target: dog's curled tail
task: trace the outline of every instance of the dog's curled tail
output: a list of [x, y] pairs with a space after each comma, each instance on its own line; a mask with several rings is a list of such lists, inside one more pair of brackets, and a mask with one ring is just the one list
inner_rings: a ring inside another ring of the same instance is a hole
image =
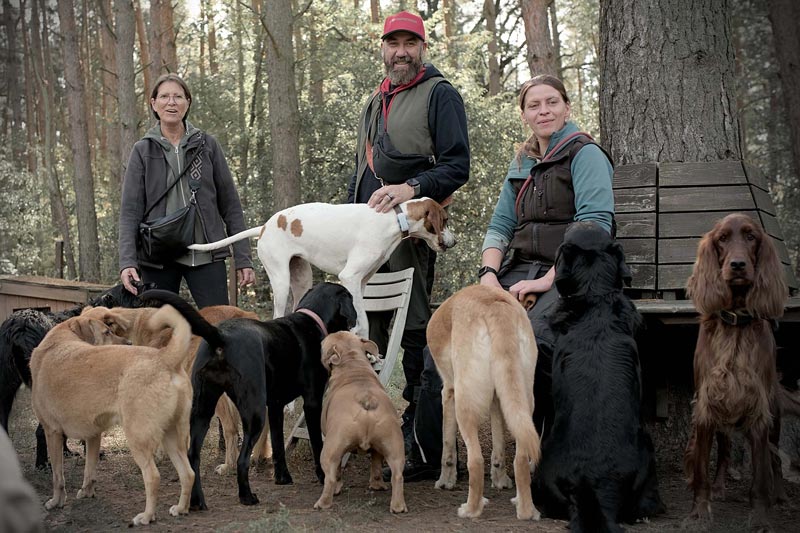
[[203, 251], [210, 251], [225, 247], [246, 238], [255, 237], [259, 236], [263, 229], [263, 225], [248, 229], [222, 240], [211, 243], [203, 244], [194, 244], [187, 247], [192, 250]]
[[158, 310], [149, 320], [148, 326], [154, 330], [159, 330], [169, 326], [174, 330], [168, 344], [160, 351], [162, 360], [171, 368], [176, 368], [181, 367], [187, 355], [188, 350], [191, 340], [191, 330], [189, 324], [177, 310], [170, 305], [165, 305]]
[[139, 297], [144, 301], [152, 300], [168, 304], [177, 310], [186, 320], [191, 328], [191, 332], [205, 339], [214, 350], [224, 346], [224, 339], [220, 334], [218, 329], [207, 321], [195, 308], [178, 295], [169, 291], [157, 289], [154, 289], [143, 292]]
[[[533, 406], [533, 390], [528, 390], [528, 381], [520, 371], [524, 366], [524, 359], [530, 357], [528, 351], [535, 350], [535, 342], [532, 333], [527, 337], [522, 331], [517, 335], [508, 335], [508, 314], [507, 309], [491, 318], [491, 307], [486, 320], [491, 341], [492, 367], [493, 378], [502, 413], [508, 429], [514, 437], [518, 446], [523, 446], [532, 466], [539, 463], [541, 453], [540, 446], [540, 437], [532, 421], [532, 412], [525, 408], [524, 398], [529, 398], [531, 407]], [[528, 320], [522, 308], [516, 304], [511, 304], [514, 312], [519, 312], [527, 325]], [[509, 302], [497, 302], [491, 306], [509, 306]]]

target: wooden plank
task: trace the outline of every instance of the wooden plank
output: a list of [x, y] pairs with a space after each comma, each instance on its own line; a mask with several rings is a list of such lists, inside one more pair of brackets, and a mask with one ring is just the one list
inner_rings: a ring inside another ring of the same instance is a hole
[[756, 186], [751, 187], [752, 192], [755, 202], [756, 206], [761, 210], [773, 216], [777, 215], [777, 213], [772, 200], [768, 192], [766, 192]]
[[656, 208], [656, 187], [642, 187], [644, 188], [626, 189], [614, 189], [615, 213], [636, 212], [655, 212]]
[[722, 211], [731, 211], [752, 210], [754, 206], [754, 200], [749, 185], [737, 185], [735, 186], [701, 187], [667, 188], [659, 188], [659, 212], [689, 212], [694, 211], [703, 212], [711, 210]]
[[692, 272], [693, 264], [687, 264], [679, 265], [658, 265], [657, 270], [658, 274], [657, 287], [658, 290], [663, 290], [684, 289], [687, 281]]
[[665, 163], [659, 163], [659, 187], [679, 187], [705, 185], [747, 185], [747, 179], [741, 161], [720, 161], [716, 162]]
[[770, 237], [771, 238], [781, 262], [785, 264], [791, 264], [791, 260], [789, 256], [787, 246], [783, 241]]
[[655, 251], [656, 253], [656, 239], [625, 239], [621, 238], [617, 240], [623, 247], [625, 254], [625, 259], [628, 264], [654, 264], [656, 261]]
[[800, 288], [800, 284], [794, 273], [794, 270], [790, 264], [784, 264], [784, 273], [787, 284], [790, 288], [796, 290]]
[[657, 173], [658, 169], [656, 163], [647, 163], [643, 164], [638, 164], [619, 166], [614, 169], [613, 186], [615, 188], [639, 187], [656, 186], [657, 182]]
[[85, 291], [65, 288], [55, 288], [32, 285], [19, 284], [2, 281], [0, 284], [0, 294], [15, 295], [36, 298], [81, 303], [87, 303], [87, 295]]
[[784, 240], [784, 235], [781, 229], [778, 221], [776, 217], [764, 211], [759, 211], [760, 222], [762, 226], [768, 234], [780, 240]]
[[[658, 218], [658, 228], [659, 238], [694, 237], [698, 237], [703, 235], [707, 232], [712, 229], [716, 222], [720, 220], [729, 214], [737, 211], [707, 211], [705, 212], [679, 213], [659, 213]], [[758, 211], [752, 211], [738, 211], [751, 217], [753, 220], [761, 225]]]
[[631, 289], [651, 290], [655, 290], [656, 286], [656, 268], [654, 264], [629, 264], [632, 276]]
[[656, 213], [651, 212], [649, 213], [624, 213], [616, 214], [615, 217], [617, 224], [617, 238], [647, 237], [656, 237]]
[[765, 191], [769, 191], [768, 187], [766, 177], [760, 168], [747, 162], [744, 162], [743, 167], [749, 183]]
[[693, 263], [696, 257], [697, 248], [700, 238], [696, 237], [694, 238], [668, 239], [660, 239], [658, 242], [658, 260], [659, 264], [678, 264]]

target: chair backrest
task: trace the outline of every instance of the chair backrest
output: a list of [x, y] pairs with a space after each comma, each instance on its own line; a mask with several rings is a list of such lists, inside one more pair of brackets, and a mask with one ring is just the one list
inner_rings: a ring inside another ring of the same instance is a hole
[[369, 279], [364, 291], [364, 307], [367, 312], [384, 311], [395, 311], [393, 323], [384, 358], [373, 366], [378, 374], [382, 385], [386, 386], [390, 378], [398, 357], [409, 306], [414, 268], [411, 267], [401, 271], [386, 273], [376, 273]]

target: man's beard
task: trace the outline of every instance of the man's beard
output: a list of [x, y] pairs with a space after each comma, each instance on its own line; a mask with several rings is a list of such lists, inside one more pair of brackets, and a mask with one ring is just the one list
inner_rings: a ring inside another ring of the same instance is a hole
[[423, 66], [423, 61], [422, 56], [418, 58], [409, 58], [408, 68], [401, 71], [394, 71], [392, 66], [395, 66], [384, 59], [386, 74], [393, 86], [397, 86], [404, 85], [412, 81], [419, 73]]

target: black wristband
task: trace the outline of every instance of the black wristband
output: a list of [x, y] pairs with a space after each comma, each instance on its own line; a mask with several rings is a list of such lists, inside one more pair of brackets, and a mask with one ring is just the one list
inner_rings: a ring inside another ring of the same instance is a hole
[[477, 276], [479, 279], [486, 274], [491, 272], [492, 273], [496, 275], [498, 274], [497, 270], [490, 266], [481, 266], [478, 272]]

